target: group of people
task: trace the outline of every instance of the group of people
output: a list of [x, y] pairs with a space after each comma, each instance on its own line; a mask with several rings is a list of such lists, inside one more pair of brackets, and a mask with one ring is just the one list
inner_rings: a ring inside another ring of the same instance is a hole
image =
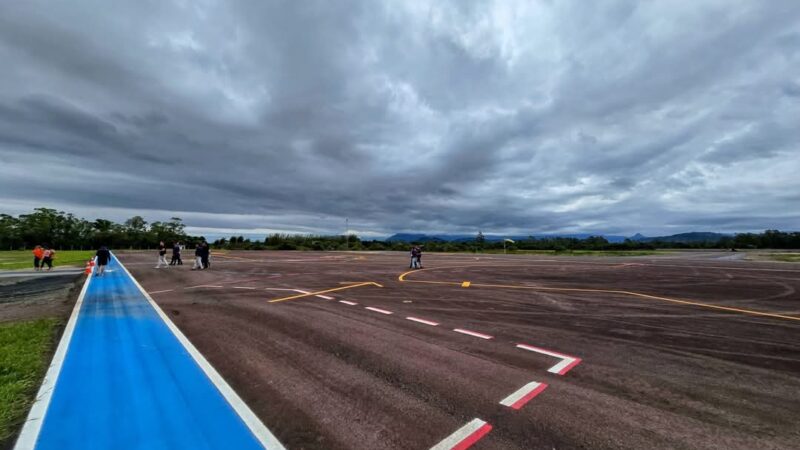
[[[55, 258], [55, 250], [50, 249], [46, 246], [36, 245], [33, 250], [34, 260], [34, 270], [37, 271], [45, 270], [48, 271], [52, 270], [53, 265], [53, 261]], [[46, 265], [47, 269], [44, 269]]]
[[[179, 242], [175, 242], [172, 247], [172, 257], [169, 263], [166, 260], [167, 247], [163, 241], [160, 241], [158, 249], [158, 261], [155, 267], [157, 269], [163, 266], [166, 267], [177, 265], [183, 265], [181, 254], [182, 251], [185, 247]], [[199, 270], [208, 269], [210, 266], [210, 249], [208, 243], [202, 242], [195, 247], [195, 261], [191, 270]]]
[[421, 246], [414, 246], [411, 250], [411, 257], [410, 268], [414, 269], [418, 269], [422, 268], [421, 257], [422, 259], [422, 250]]

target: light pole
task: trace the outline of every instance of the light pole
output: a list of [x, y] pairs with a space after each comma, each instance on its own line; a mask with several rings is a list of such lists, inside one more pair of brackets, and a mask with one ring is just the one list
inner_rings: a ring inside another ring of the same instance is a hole
[[349, 251], [349, 237], [348, 233], [349, 229], [349, 218], [346, 218], [345, 237], [346, 251]]

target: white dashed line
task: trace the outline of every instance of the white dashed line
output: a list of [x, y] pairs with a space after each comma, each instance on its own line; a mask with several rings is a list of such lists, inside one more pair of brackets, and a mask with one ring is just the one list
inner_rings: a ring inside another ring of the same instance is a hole
[[453, 330], [453, 331], [464, 334], [476, 337], [483, 339], [491, 339], [494, 337], [489, 335], [488, 335], [468, 330], [458, 328]]
[[471, 421], [430, 449], [431, 450], [443, 450], [466, 449], [471, 446], [492, 430], [492, 426], [484, 421], [476, 418]]
[[[152, 294], [157, 294], [161, 293], [170, 292], [174, 290], [172, 289], [167, 289], [169, 290], [164, 290], [149, 292], [149, 294], [154, 295]], [[107, 270], [106, 272], [108, 272]]]
[[371, 307], [365, 307], [365, 309], [369, 310], [383, 314], [389, 315], [393, 314], [393, 312], [385, 310], [379, 308]]
[[517, 344], [516, 347], [526, 350], [561, 359], [563, 360], [547, 370], [549, 372], [563, 375], [581, 362], [581, 358], [552, 351], [538, 347], [524, 344]]
[[358, 305], [358, 303], [344, 300], [339, 300], [339, 302], [348, 305], [353, 306]]
[[543, 391], [548, 386], [546, 383], [534, 382], [530, 382], [504, 399], [499, 402], [501, 404], [509, 407], [513, 409], [519, 409]]
[[410, 317], [406, 317], [406, 319], [412, 321], [432, 326], [437, 326], [440, 324], [439, 323], [427, 320], [409, 316]]

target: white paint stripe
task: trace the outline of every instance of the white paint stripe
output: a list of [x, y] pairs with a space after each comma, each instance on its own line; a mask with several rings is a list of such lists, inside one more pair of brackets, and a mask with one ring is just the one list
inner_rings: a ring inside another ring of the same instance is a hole
[[296, 292], [296, 290], [295, 289], [283, 288], [265, 288], [265, 290], [282, 291], [291, 291]]
[[379, 308], [371, 307], [365, 307], [365, 309], [384, 314], [389, 315], [393, 314], [393, 312], [385, 310]]
[[559, 374], [563, 369], [579, 360], [579, 358], [533, 346], [522, 344], [517, 344], [518, 349], [519, 348], [538, 353], [561, 359], [563, 360], [548, 369], [548, 372]]
[[511, 407], [515, 403], [533, 391], [542, 384], [539, 382], [530, 382], [504, 399], [499, 402], [502, 405]]
[[328, 300], [334, 300], [334, 298], [329, 296], [323, 295], [316, 295], [316, 297], [317, 297]]
[[267, 449], [285, 449], [285, 448], [222, 377], [169, 318], [147, 293], [121, 262], [117, 259], [121, 266], [175, 336], [218, 390], [237, 413], [259, 442]]
[[14, 450], [26, 450], [33, 449], [38, 439], [45, 416], [47, 412], [58, 377], [63, 366], [64, 361], [87, 290], [92, 278], [91, 273], [86, 279], [69, 319], [55, 353], [31, 408], [15, 445]]
[[523, 349], [534, 352], [558, 358], [570, 358], [570, 356], [563, 354], [551, 351], [545, 349], [524, 344], [517, 344], [517, 347]]
[[482, 420], [475, 418], [452, 434], [430, 449], [431, 450], [450, 450], [473, 434], [487, 423]]
[[339, 302], [348, 305], [353, 306], [358, 305], [358, 303], [344, 300], [339, 300]]
[[251, 287], [237, 286], [232, 287], [235, 289], [240, 289], [253, 290], [257, 289], [255, 287]]
[[463, 329], [454, 329], [453, 331], [464, 334], [476, 337], [483, 339], [491, 339], [494, 337], [489, 335], [488, 335]]
[[406, 319], [412, 321], [433, 326], [437, 326], [440, 324], [439, 323], [427, 320], [408, 316], [410, 317], [406, 317]]
[[206, 288], [221, 288], [224, 286], [218, 285], [199, 285], [195, 286], [185, 287], [184, 289]]
[[575, 362], [578, 358], [566, 357], [563, 360], [555, 365], [548, 369], [548, 372], [555, 373], [559, 373], [562, 371], [561, 370]]
[[[152, 294], [157, 294], [161, 293], [170, 292], [174, 290], [175, 289], [166, 289], [168, 290], [164, 290], [149, 292], [149, 294], [154, 295]], [[106, 272], [111, 272], [107, 270]]]

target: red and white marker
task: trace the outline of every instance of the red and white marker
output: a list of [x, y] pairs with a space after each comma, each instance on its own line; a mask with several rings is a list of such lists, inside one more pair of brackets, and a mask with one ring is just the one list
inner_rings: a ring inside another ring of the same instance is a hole
[[461, 428], [430, 449], [431, 450], [464, 450], [470, 447], [491, 431], [492, 426], [482, 420], [476, 418], [471, 421]]
[[452, 330], [459, 333], [468, 335], [488, 340], [493, 338], [493, 336], [464, 329], [457, 328], [457, 329]]
[[526, 350], [542, 354], [561, 359], [563, 360], [550, 368], [549, 367], [548, 372], [564, 375], [570, 370], [581, 362], [581, 358], [533, 346], [525, 344], [517, 344], [516, 347]]
[[410, 317], [406, 317], [406, 319], [412, 321], [432, 326], [437, 326], [440, 324], [439, 323], [432, 321], [415, 317], [409, 316]]
[[510, 408], [518, 410], [548, 387], [547, 383], [534, 382], [530, 382], [501, 401], [499, 403]]

